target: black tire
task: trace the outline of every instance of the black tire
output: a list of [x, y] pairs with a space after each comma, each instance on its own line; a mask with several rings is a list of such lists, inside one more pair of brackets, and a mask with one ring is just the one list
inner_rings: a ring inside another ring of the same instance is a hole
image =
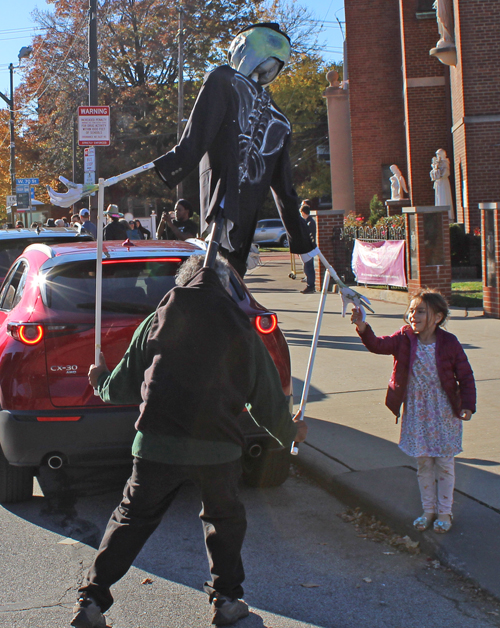
[[280, 239], [280, 246], [283, 247], [287, 248], [289, 247], [289, 243], [287, 235], [283, 235]]
[[291, 460], [291, 453], [285, 449], [272, 449], [270, 450], [264, 450], [260, 456], [256, 458], [245, 455], [243, 459], [243, 481], [248, 486], [258, 488], [266, 488], [280, 486], [288, 478]]
[[30, 467], [18, 467], [10, 465], [0, 447], [0, 503], [13, 503], [31, 500], [33, 493], [33, 483], [34, 469]]

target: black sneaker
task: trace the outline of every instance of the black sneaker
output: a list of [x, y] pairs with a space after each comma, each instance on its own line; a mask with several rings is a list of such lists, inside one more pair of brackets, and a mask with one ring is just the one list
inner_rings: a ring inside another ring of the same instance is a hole
[[300, 292], [303, 294], [311, 294], [316, 293], [316, 291], [314, 287], [310, 287], [308, 286], [303, 290]]
[[213, 614], [214, 612], [212, 623], [217, 626], [224, 626], [233, 624], [240, 619], [248, 616], [249, 612], [248, 605], [241, 600], [236, 599], [232, 600], [219, 594], [213, 601], [212, 606]]
[[74, 616], [71, 622], [71, 626], [78, 628], [106, 628], [106, 620], [99, 607], [93, 599], [84, 592], [79, 597], [73, 609]]

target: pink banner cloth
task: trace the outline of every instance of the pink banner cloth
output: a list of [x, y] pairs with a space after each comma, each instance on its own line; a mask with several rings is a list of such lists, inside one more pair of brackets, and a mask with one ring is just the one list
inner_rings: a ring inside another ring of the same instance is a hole
[[405, 240], [387, 240], [372, 242], [367, 242], [356, 239], [352, 257], [352, 269], [358, 283], [388, 285], [402, 287], [407, 287], [405, 271]]

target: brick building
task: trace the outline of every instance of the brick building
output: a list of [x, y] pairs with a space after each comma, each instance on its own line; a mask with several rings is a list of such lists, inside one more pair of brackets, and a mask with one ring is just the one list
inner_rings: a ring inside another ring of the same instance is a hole
[[430, 206], [434, 204], [434, 190], [429, 175], [431, 160], [438, 148], [445, 148], [450, 159], [452, 172], [450, 179], [455, 200], [455, 215], [468, 231], [480, 226], [479, 203], [500, 201], [500, 82], [497, 77], [500, 54], [500, 0], [453, 0], [454, 31], [457, 59], [455, 66], [445, 65], [429, 53], [439, 38], [433, 0], [346, 0], [346, 54], [351, 133], [355, 211], [368, 216], [370, 199], [376, 194], [383, 199], [390, 198], [389, 165], [397, 164], [408, 182], [411, 206]]

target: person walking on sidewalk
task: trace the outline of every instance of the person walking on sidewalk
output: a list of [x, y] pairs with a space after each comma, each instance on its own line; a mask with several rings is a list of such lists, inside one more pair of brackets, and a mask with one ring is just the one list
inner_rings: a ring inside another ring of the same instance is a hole
[[371, 327], [363, 321], [362, 311], [354, 307], [351, 318], [363, 343], [373, 353], [394, 355], [394, 364], [386, 398], [386, 406], [398, 417], [404, 403], [399, 447], [407, 454], [417, 459], [417, 474], [423, 509], [423, 514], [412, 523], [417, 530], [424, 531], [432, 525], [435, 532], [444, 533], [451, 529], [453, 496], [455, 480], [454, 456], [462, 451], [462, 421], [469, 421], [476, 408], [476, 391], [473, 373], [464, 350], [456, 337], [442, 328], [449, 314], [448, 304], [444, 296], [435, 290], [422, 289], [412, 297], [405, 316], [406, 325], [391, 336], [376, 337]]
[[[316, 247], [316, 221], [310, 216], [311, 210], [306, 201], [303, 201], [300, 208], [300, 212], [303, 220], [305, 221], [313, 246]], [[307, 284], [305, 289], [300, 292], [306, 294], [315, 293], [315, 280], [314, 257], [303, 263]]]
[[242, 602], [244, 573], [241, 551], [246, 529], [245, 509], [238, 496], [242, 449], [244, 438], [237, 419], [246, 407], [255, 421], [267, 429], [285, 448], [306, 438], [307, 428], [299, 413], [292, 419], [274, 362], [248, 318], [230, 295], [230, 266], [218, 255], [214, 268], [202, 268], [204, 256], [193, 256], [181, 266], [176, 280], [177, 286], [166, 295], [156, 310], [138, 327], [123, 358], [113, 372], [109, 373], [101, 353], [100, 364], [90, 366], [89, 381], [105, 402], [116, 404], [141, 404], [132, 451], [134, 457], [132, 474], [125, 487], [122, 501], [112, 515], [75, 607], [71, 625], [77, 628], [106, 628], [104, 614], [114, 601], [109, 588], [124, 576], [148, 539], [158, 526], [183, 483], [193, 481], [201, 491], [202, 507], [200, 515], [203, 525], [211, 578], [204, 586], [212, 606], [214, 625], [230, 625], [249, 614], [247, 603]]

